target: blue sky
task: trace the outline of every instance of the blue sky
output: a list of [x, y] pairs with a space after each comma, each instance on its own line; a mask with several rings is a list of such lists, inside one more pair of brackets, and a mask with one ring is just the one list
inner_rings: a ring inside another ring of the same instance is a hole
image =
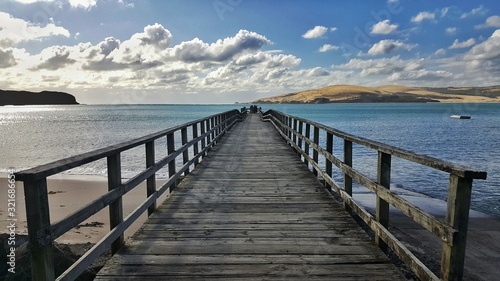
[[337, 84], [378, 85], [395, 84], [413, 86], [484, 86], [500, 84], [500, 4], [497, 0], [481, 1], [452, 1], [382, 0], [376, 1], [216, 0], [0, 0], [0, 89], [57, 90], [73, 93], [81, 103], [228, 103], [250, 101], [258, 98]]

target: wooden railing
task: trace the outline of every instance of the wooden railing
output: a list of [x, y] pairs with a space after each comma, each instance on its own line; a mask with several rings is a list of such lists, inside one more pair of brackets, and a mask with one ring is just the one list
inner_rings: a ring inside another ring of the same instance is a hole
[[[111, 247], [113, 255], [124, 243], [124, 232], [137, 218], [147, 210], [149, 215], [156, 209], [156, 201], [164, 192], [173, 190], [180, 177], [187, 174], [191, 165], [196, 165], [227, 131], [237, 122], [245, 118], [247, 111], [232, 110], [197, 120], [146, 136], [119, 144], [54, 162], [16, 173], [16, 179], [24, 182], [24, 186], [32, 272], [32, 280], [55, 280], [52, 246], [54, 240], [109, 205], [110, 227], [110, 232], [62, 274], [56, 279], [59, 280], [74, 280], [95, 260]], [[51, 224], [47, 188], [47, 177], [103, 158], [107, 158], [108, 188], [109, 192], [97, 198], [79, 210], [69, 215], [58, 223]], [[145, 165], [146, 169], [127, 181], [122, 183], [120, 153], [139, 146], [144, 146], [146, 158]], [[146, 180], [147, 182], [147, 199], [142, 203], [124, 219], [122, 205], [122, 196]], [[155, 160], [155, 141], [166, 136], [167, 146], [166, 156], [159, 160]], [[155, 176], [156, 172], [168, 165], [169, 177], [164, 185], [157, 189]], [[183, 165], [180, 169], [176, 169], [176, 158], [181, 155]], [[177, 148], [174, 134], [179, 133], [182, 145]], [[192, 130], [192, 138], [188, 141], [188, 130]], [[191, 147], [194, 155], [188, 155]]]
[[[422, 280], [441, 280], [430, 270], [388, 230], [389, 216], [389, 204], [398, 209], [430, 232], [443, 240], [443, 246], [441, 264], [441, 279], [446, 280], [461, 280], [463, 275], [464, 259], [472, 185], [473, 179], [486, 179], [486, 172], [472, 170], [441, 160], [345, 133], [318, 123], [273, 110], [263, 113], [263, 119], [270, 121], [282, 136], [304, 161], [312, 166], [313, 172], [323, 178], [330, 192], [336, 192], [343, 200], [345, 209], [358, 215], [375, 232], [375, 240], [381, 249], [386, 250], [388, 246]], [[450, 179], [448, 188], [447, 211], [445, 221], [441, 221], [390, 191], [391, 169], [391, 160], [393, 156], [449, 173]], [[375, 181], [353, 168], [353, 143], [378, 151], [377, 180]], [[375, 217], [352, 198], [352, 187], [353, 179], [376, 194], [376, 212]], [[334, 136], [343, 140], [343, 161], [333, 155], [333, 140]], [[332, 168], [334, 164], [344, 175], [343, 187], [339, 186], [332, 177]], [[320, 134], [326, 134], [326, 144], [324, 149], [320, 144]], [[319, 153], [325, 158], [325, 168], [321, 167], [318, 160]], [[312, 158], [310, 153], [312, 147]]]

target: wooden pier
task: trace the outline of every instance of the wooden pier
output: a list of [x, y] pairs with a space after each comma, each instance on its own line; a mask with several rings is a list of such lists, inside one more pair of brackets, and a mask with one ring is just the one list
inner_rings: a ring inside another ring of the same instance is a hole
[[343, 208], [341, 204], [337, 203], [274, 129], [271, 124], [262, 122], [258, 115], [252, 113], [247, 120], [229, 132], [207, 157], [180, 184], [172, 194], [149, 218], [144, 225], [107, 264], [100, 272], [96, 280], [127, 280], [131, 279], [186, 280], [329, 280], [333, 277], [344, 280], [399, 280], [401, 276], [397, 269]]
[[[16, 173], [16, 179], [24, 182], [25, 196], [33, 280], [74, 280], [94, 261], [110, 248], [114, 255], [99, 273], [96, 280], [330, 280], [397, 280], [405, 278], [383, 253], [390, 249], [422, 280], [462, 280], [471, 192], [473, 179], [486, 179], [486, 172], [478, 171], [437, 159], [348, 134], [312, 121], [272, 110], [247, 115], [247, 110], [232, 110], [203, 118], [137, 139], [57, 161]], [[51, 223], [47, 190], [47, 177], [106, 157], [109, 191], [59, 222]], [[449, 173], [447, 212], [445, 220], [437, 219], [390, 191], [392, 156]], [[61, 275], [55, 275], [52, 245], [57, 238], [109, 205], [110, 232]], [[396, 208], [442, 241], [441, 272], [432, 272], [389, 231], [389, 204]], [[145, 148], [145, 169], [132, 178], [124, 182], [121, 176], [121, 152], [141, 146]], [[353, 165], [353, 150], [361, 147], [375, 150], [378, 156], [376, 180], [358, 171]], [[145, 180], [147, 184], [145, 201], [124, 218], [121, 197]], [[356, 202], [352, 193], [353, 181], [365, 187], [375, 194], [376, 212], [372, 214]], [[149, 219], [130, 240], [124, 241], [124, 231], [146, 211]], [[352, 217], [358, 216], [376, 235], [372, 241]], [[162, 168], [168, 168], [168, 178], [162, 186], [157, 187], [156, 174]], [[166, 138], [166, 148], [161, 159], [155, 159], [157, 142]], [[342, 160], [334, 154], [334, 137], [341, 141]], [[331, 176], [335, 167], [344, 175], [340, 184]], [[157, 207], [157, 199], [166, 192], [170, 196]]]

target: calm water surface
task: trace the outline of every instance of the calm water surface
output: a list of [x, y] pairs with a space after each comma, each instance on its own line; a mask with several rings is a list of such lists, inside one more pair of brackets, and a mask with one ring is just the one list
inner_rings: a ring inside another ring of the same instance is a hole
[[[473, 188], [473, 208], [500, 217], [500, 104], [336, 104], [314, 105], [263, 105], [263, 111], [272, 108], [318, 122], [346, 132], [431, 156], [447, 160], [479, 170], [488, 171], [488, 180], [475, 180]], [[4, 172], [11, 167], [17, 170], [24, 169], [135, 138], [212, 114], [233, 109], [239, 109], [242, 105], [89, 105], [83, 106], [42, 106], [0, 107], [0, 123], [2, 131], [0, 135], [0, 171]], [[448, 180], [447, 174], [401, 160], [393, 158], [392, 182], [405, 188], [427, 194], [437, 198], [445, 199]], [[377, 158], [376, 152], [354, 145], [354, 167], [374, 178]], [[122, 154], [123, 176], [132, 176], [144, 166], [143, 147]], [[68, 174], [91, 175], [106, 175], [106, 161], [98, 161], [66, 172]], [[166, 149], [163, 141], [157, 141], [156, 148], [158, 159]], [[472, 115], [471, 120], [457, 120], [449, 117], [455, 114]], [[334, 145], [340, 148], [333, 153], [341, 157], [342, 146], [340, 140], [335, 140]], [[336, 173], [336, 178], [340, 183], [343, 177]], [[161, 170], [160, 176], [165, 175]]]

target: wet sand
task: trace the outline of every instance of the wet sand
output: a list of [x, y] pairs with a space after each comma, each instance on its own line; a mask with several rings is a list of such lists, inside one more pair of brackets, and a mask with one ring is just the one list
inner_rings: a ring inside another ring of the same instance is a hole
[[[97, 176], [85, 176], [57, 175], [48, 178], [47, 185], [50, 209], [50, 218], [52, 224], [62, 219], [86, 205], [99, 196], [107, 193], [107, 183], [106, 178]], [[109, 232], [109, 212], [107, 207], [80, 224], [56, 240], [58, 243], [96, 243]], [[16, 226], [18, 234], [27, 234], [27, 227], [23, 185], [22, 182], [16, 182]], [[146, 199], [146, 183], [144, 182], [123, 196], [123, 202], [124, 218], [140, 204]], [[2, 188], [0, 192], [0, 232], [7, 232], [7, 225], [12, 221], [8, 221], [6, 188]], [[125, 238], [131, 236], [142, 224], [147, 218], [147, 214], [143, 214], [125, 233]], [[2, 187], [7, 187], [7, 182], [6, 175], [2, 175], [0, 181]], [[157, 187], [165, 181], [157, 180]]]

